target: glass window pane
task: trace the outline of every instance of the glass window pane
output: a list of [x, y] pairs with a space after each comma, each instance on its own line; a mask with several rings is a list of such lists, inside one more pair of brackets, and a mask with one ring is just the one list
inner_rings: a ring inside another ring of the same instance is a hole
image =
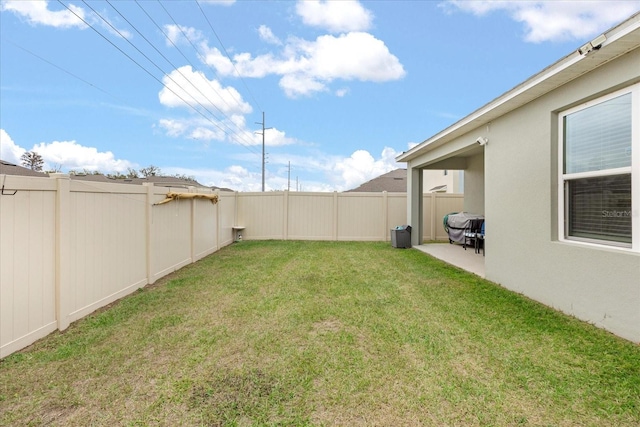
[[629, 93], [579, 111], [564, 117], [564, 140], [565, 144], [564, 171], [567, 174], [627, 167], [631, 165], [631, 94]]
[[631, 211], [631, 174], [620, 175], [581, 179], [567, 181], [568, 187], [567, 195], [568, 215], [567, 221], [568, 225], [568, 236], [626, 243], [631, 243], [632, 220]]

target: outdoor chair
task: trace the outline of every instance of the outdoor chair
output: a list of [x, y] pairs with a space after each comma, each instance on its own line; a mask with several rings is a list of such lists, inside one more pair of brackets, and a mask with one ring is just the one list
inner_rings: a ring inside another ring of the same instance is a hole
[[476, 253], [480, 254], [480, 248], [482, 248], [482, 253], [484, 257], [485, 253], [485, 223], [483, 220], [480, 232], [476, 234], [476, 243], [475, 247], [476, 249]]
[[463, 246], [466, 251], [467, 246], [473, 246], [478, 254], [478, 236], [481, 232], [484, 219], [470, 219], [464, 231], [464, 239]]

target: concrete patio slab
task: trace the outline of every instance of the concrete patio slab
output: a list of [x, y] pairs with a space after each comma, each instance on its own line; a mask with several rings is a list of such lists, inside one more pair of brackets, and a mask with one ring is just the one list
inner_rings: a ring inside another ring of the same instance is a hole
[[476, 254], [473, 247], [464, 250], [463, 245], [444, 243], [431, 243], [415, 246], [414, 248], [450, 264], [475, 274], [483, 278], [485, 277], [485, 266], [484, 262], [485, 258], [482, 253]]

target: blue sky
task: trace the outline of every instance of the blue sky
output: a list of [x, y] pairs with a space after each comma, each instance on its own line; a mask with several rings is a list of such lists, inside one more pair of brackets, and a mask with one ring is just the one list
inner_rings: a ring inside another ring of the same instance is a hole
[[25, 151], [34, 150], [43, 156], [47, 169], [119, 172], [155, 165], [165, 174], [183, 174], [195, 177], [200, 183], [246, 191], [260, 191], [262, 178], [262, 112], [266, 119], [266, 190], [344, 191], [405, 164], [395, 164], [395, 156], [459, 120], [640, 10], [640, 1], [297, 1], [114, 0], [0, 1], [0, 158], [16, 163]]

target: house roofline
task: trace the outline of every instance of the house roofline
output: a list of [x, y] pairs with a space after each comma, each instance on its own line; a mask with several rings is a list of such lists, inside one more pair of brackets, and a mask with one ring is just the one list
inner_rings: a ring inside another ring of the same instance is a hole
[[[623, 22], [592, 40], [604, 40], [592, 50], [585, 53], [581, 52], [588, 44], [582, 46], [510, 90], [481, 107], [462, 119], [407, 151], [395, 157], [397, 162], [408, 162], [429, 151], [448, 142], [461, 135], [481, 126], [485, 125], [509, 112], [514, 110], [607, 63], [640, 46], [640, 11]], [[634, 35], [636, 33], [637, 42], [628, 44], [616, 42], [625, 37]]]

